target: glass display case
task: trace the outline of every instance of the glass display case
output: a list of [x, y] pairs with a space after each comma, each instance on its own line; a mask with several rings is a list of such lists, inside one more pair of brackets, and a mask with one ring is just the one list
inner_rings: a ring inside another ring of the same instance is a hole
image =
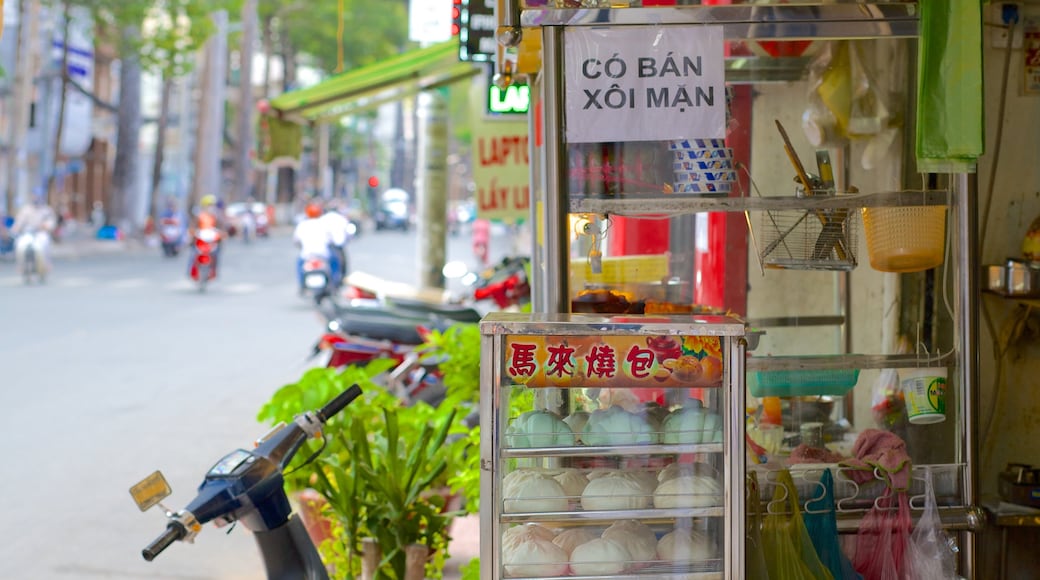
[[720, 316], [613, 316], [492, 313], [482, 320], [481, 403], [481, 578], [735, 578], [743, 574], [743, 542], [744, 460], [739, 446], [732, 443], [743, 438], [744, 323]]
[[[516, 24], [541, 38], [542, 68], [532, 84], [543, 142], [537, 145], [533, 194], [540, 234], [533, 262], [535, 310], [607, 316], [736, 315], [754, 349], [747, 361], [748, 438], [768, 453], [748, 452], [744, 436], [727, 438], [730, 456], [747, 456], [765, 499], [772, 493], [776, 470], [791, 469], [799, 483], [818, 482], [824, 470], [833, 474], [840, 530], [853, 533], [880, 493], [874, 483], [851, 476], [842, 462], [857, 457], [856, 440], [876, 428], [900, 436], [913, 467], [909, 476], [910, 503], [919, 515], [926, 478], [934, 484], [943, 524], [952, 530], [978, 530], [975, 422], [977, 322], [976, 210], [967, 173], [921, 176], [913, 161], [914, 94], [920, 11], [915, 2], [681, 3], [664, 6], [645, 2], [596, 4], [525, 3]], [[917, 417], [903, 384], [921, 373], [946, 376], [942, 388], [924, 388], [921, 396], [945, 403], [941, 421]], [[960, 534], [961, 574], [970, 577], [974, 569], [974, 535]], [[723, 125], [702, 126], [705, 117], [682, 106], [723, 108]], [[899, 335], [909, 338], [909, 348], [897, 348]]]

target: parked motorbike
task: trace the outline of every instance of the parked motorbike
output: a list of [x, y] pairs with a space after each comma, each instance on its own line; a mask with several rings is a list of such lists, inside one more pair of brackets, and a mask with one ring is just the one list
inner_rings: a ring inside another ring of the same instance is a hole
[[165, 257], [173, 257], [177, 256], [184, 241], [184, 225], [180, 218], [174, 216], [160, 217], [158, 228], [162, 250]]
[[164, 532], [142, 550], [142, 557], [150, 562], [176, 541], [192, 542], [205, 524], [212, 521], [219, 526], [241, 521], [244, 526], [254, 533], [269, 579], [294, 579], [327, 580], [328, 574], [299, 516], [293, 513], [284, 488], [283, 472], [306, 440], [310, 437], [324, 439], [322, 426], [362, 393], [356, 383], [319, 410], [299, 414], [292, 424], [285, 425], [259, 439], [254, 450], [239, 449], [229, 453], [215, 463], [206, 474], [195, 499], [183, 509], [173, 513], [159, 503], [172, 493], [161, 472], [156, 472], [131, 488], [131, 493], [142, 512], [157, 504], [162, 507], [169, 522]]
[[193, 239], [194, 253], [189, 271], [190, 278], [197, 283], [200, 292], [204, 292], [208, 284], [216, 278], [217, 272], [216, 253], [220, 243], [220, 233], [216, 229], [206, 228], [198, 231]]

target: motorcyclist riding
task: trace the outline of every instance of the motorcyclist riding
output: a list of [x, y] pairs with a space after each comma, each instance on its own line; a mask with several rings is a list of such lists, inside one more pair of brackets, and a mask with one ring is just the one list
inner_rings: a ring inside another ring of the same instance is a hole
[[293, 241], [299, 249], [297, 261], [297, 271], [299, 287], [301, 295], [306, 292], [304, 284], [303, 266], [307, 257], [317, 257], [328, 261], [332, 276], [333, 286], [338, 286], [340, 281], [338, 275], [339, 265], [334, 262], [330, 249], [332, 240], [327, 227], [320, 219], [322, 212], [321, 206], [315, 202], [309, 202], [305, 208], [306, 218], [297, 224], [293, 234]]
[[[218, 216], [215, 196], [206, 194], [200, 201], [200, 207], [196, 216], [195, 223], [189, 227], [188, 240], [194, 240], [201, 235], [211, 238], [204, 241], [212, 243], [214, 248], [211, 254], [214, 274], [219, 271], [219, 257], [224, 237], [223, 230]], [[191, 253], [188, 264], [190, 269], [196, 259], [197, 251], [192, 243]]]
[[49, 251], [51, 240], [51, 235], [57, 224], [57, 218], [55, 213], [46, 203], [43, 195], [36, 195], [30, 204], [23, 205], [19, 210], [10, 229], [12, 235], [15, 239], [15, 253], [18, 270], [23, 272], [26, 251], [31, 246], [35, 252], [37, 273], [41, 281], [45, 278], [50, 269], [50, 262]]

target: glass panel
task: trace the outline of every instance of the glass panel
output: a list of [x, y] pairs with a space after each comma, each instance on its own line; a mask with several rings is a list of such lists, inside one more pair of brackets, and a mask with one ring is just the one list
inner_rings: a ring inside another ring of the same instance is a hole
[[707, 578], [721, 577], [725, 551], [724, 428], [726, 421], [724, 336], [607, 335], [603, 336], [520, 334], [504, 338], [500, 368], [499, 419], [500, 455], [499, 504], [502, 556], [498, 573], [505, 578], [543, 578], [608, 575], [645, 578], [675, 578], [704, 573]]

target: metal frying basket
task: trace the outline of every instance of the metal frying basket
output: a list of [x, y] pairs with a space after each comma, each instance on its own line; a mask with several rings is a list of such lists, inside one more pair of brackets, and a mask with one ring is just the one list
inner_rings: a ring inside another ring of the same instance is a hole
[[764, 267], [786, 269], [841, 271], [851, 271], [857, 264], [857, 241], [855, 217], [859, 213], [852, 208], [836, 208], [805, 210], [782, 210], [764, 211], [760, 226], [761, 230], [759, 259]]

